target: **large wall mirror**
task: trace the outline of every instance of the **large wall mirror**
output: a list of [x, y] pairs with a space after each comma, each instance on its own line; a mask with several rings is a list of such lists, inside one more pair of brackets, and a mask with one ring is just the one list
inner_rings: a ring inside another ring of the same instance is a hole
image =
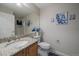
[[35, 27], [39, 27], [39, 8], [34, 4], [30, 3], [26, 4], [28, 3], [18, 3], [20, 4], [14, 3], [1, 3], [0, 6], [0, 38], [11, 37], [12, 36], [16, 36], [25, 35], [31, 33], [33, 28]]

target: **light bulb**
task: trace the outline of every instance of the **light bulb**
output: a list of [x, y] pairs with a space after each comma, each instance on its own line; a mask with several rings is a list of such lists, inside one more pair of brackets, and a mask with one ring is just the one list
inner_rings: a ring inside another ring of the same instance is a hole
[[17, 3], [18, 6], [21, 6], [21, 3]]

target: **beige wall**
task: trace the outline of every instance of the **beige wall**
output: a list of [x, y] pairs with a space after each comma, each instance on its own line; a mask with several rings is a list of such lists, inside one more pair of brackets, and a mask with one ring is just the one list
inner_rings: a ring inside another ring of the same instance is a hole
[[[55, 50], [68, 55], [78, 55], [79, 57], [79, 4], [54, 4], [52, 5], [51, 5], [43, 9], [41, 9], [40, 14], [40, 26], [43, 31], [44, 35], [44, 37], [43, 35], [44, 41], [45, 41], [49, 43], [50, 43], [52, 48], [55, 48]], [[55, 17], [56, 13], [59, 12], [67, 12], [68, 11], [70, 13], [75, 13], [76, 15], [76, 20], [71, 21], [70, 20], [68, 24], [64, 25], [59, 25], [54, 22], [54, 23], [51, 22], [51, 18]], [[58, 39], [59, 41], [60, 42], [57, 41]]]

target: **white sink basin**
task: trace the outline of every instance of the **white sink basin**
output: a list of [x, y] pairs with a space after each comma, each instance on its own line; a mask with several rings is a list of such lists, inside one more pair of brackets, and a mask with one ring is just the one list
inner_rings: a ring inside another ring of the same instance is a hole
[[17, 41], [13, 43], [8, 45], [7, 47], [19, 48], [22, 47], [28, 43], [28, 41]]

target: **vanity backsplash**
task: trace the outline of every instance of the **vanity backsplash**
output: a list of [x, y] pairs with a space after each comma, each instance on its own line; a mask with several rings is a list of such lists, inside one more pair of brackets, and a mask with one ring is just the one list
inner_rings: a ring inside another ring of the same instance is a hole
[[32, 37], [36, 34], [34, 33], [29, 33], [29, 34], [17, 36], [9, 37], [1, 39], [0, 38], [0, 43], [5, 42], [10, 42], [8, 41], [19, 39], [25, 37]]

